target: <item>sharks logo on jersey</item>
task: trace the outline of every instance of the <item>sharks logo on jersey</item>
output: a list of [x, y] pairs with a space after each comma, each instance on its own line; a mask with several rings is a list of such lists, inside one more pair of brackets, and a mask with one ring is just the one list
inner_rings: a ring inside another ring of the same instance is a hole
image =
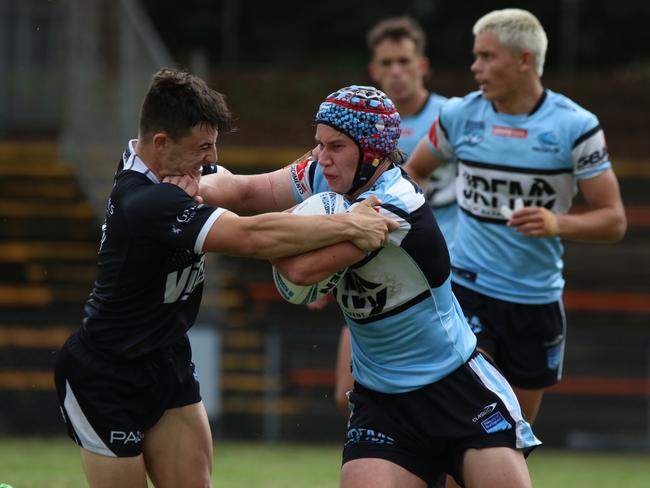
[[463, 141], [470, 145], [474, 145], [478, 144], [483, 141], [483, 137], [485, 126], [484, 122], [480, 121], [471, 120], [467, 120], [464, 126], [463, 137]]

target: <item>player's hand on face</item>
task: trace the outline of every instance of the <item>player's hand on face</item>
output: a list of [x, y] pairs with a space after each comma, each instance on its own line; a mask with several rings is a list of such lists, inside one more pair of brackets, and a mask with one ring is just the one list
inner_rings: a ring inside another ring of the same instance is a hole
[[183, 175], [181, 176], [168, 176], [163, 178], [163, 183], [168, 183], [173, 184], [177, 186], [187, 193], [191, 197], [192, 197], [195, 203], [199, 204], [203, 204], [203, 198], [199, 194], [199, 179], [189, 175]]
[[389, 233], [399, 229], [399, 224], [392, 219], [380, 215], [376, 208], [381, 202], [376, 196], [372, 196], [354, 206], [351, 212], [357, 214], [359, 217], [358, 223], [362, 229], [361, 233], [353, 242], [356, 246], [365, 251], [371, 251], [384, 246], [388, 243]]
[[507, 225], [516, 228], [516, 230], [525, 236], [530, 237], [550, 237], [557, 236], [559, 232], [557, 215], [543, 207], [529, 206], [514, 211]]

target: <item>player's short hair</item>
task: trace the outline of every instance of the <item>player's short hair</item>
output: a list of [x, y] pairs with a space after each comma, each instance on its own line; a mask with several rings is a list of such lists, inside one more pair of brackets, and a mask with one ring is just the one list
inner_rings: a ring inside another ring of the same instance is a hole
[[400, 16], [386, 19], [381, 21], [370, 30], [367, 35], [367, 44], [370, 51], [373, 52], [375, 47], [384, 40], [388, 39], [394, 42], [398, 42], [404, 39], [409, 39], [413, 41], [417, 53], [422, 56], [425, 50], [427, 41], [426, 35], [421, 27], [413, 18], [406, 16]]
[[476, 35], [483, 32], [493, 32], [502, 44], [512, 50], [519, 51], [527, 50], [533, 53], [535, 59], [534, 70], [538, 76], [542, 77], [548, 41], [547, 36], [540, 22], [532, 13], [522, 9], [508, 8], [510, 9], [495, 10], [481, 17], [473, 26], [473, 34]]
[[163, 68], [153, 75], [151, 82], [141, 108], [139, 124], [140, 135], [144, 137], [152, 135], [156, 132], [163, 131], [167, 132], [171, 138], [176, 140], [189, 134], [196, 125], [205, 125], [216, 129], [221, 133], [233, 131], [233, 122], [232, 115], [226, 104], [224, 95], [208, 87], [205, 81], [186, 72], [168, 68]]

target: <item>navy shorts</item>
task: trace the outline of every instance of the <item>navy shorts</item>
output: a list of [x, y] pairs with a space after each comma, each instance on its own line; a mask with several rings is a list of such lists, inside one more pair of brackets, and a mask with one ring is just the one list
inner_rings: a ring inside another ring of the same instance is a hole
[[126, 360], [113, 360], [88, 349], [74, 333], [66, 342], [58, 355], [55, 370], [55, 382], [61, 410], [70, 437], [82, 447], [96, 454], [115, 457], [131, 457], [141, 454], [145, 432], [156, 424], [166, 410], [196, 403], [201, 399], [189, 342], [187, 336], [174, 345], [151, 354], [145, 358]]
[[526, 456], [540, 442], [534, 435], [530, 426], [523, 416], [513, 391], [496, 367], [480, 354], [475, 353], [465, 364], [441, 380], [408, 393], [392, 394], [376, 392], [356, 383], [349, 395], [351, 412], [343, 455], [343, 463], [359, 458], [380, 458], [393, 462], [419, 477], [433, 487], [443, 474], [448, 472], [463, 487], [462, 464], [465, 450], [472, 448], [507, 447], [521, 449]]
[[562, 301], [545, 304], [519, 304], [492, 298], [456, 284], [452, 282], [452, 289], [459, 302], [469, 324], [477, 337], [477, 347], [487, 353], [512, 385], [524, 389], [539, 389], [554, 385], [561, 379], [565, 344], [566, 322]]

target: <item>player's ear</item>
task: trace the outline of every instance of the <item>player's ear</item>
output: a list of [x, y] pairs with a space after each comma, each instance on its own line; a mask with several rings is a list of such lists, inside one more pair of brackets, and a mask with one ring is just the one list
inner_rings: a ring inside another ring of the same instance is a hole
[[527, 50], [523, 50], [519, 57], [520, 67], [521, 71], [534, 71], [535, 56], [532, 52]]
[[419, 69], [423, 76], [426, 76], [429, 72], [430, 66], [430, 62], [428, 57], [424, 56], [420, 56], [419, 63]]
[[169, 136], [166, 132], [162, 131], [160, 132], [156, 132], [153, 136], [152, 138], [153, 146], [156, 150], [160, 150], [164, 148], [167, 144], [169, 141]]

